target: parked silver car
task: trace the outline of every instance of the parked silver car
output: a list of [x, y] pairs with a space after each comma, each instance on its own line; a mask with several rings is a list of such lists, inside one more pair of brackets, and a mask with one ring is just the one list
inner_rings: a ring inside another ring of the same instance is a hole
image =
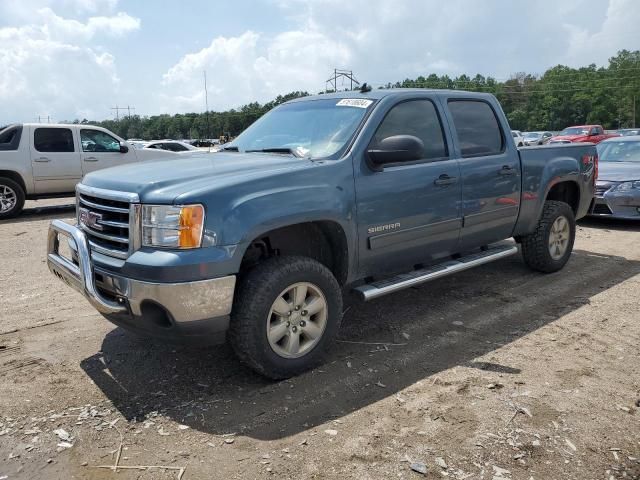
[[543, 145], [549, 142], [553, 135], [552, 132], [546, 131], [540, 131], [538, 132], [524, 132], [523, 137], [524, 145], [526, 146], [539, 145]]
[[612, 138], [604, 141], [597, 145], [599, 160], [599, 170], [594, 200], [591, 210], [592, 215], [626, 219], [635, 219], [640, 220], [640, 135]]

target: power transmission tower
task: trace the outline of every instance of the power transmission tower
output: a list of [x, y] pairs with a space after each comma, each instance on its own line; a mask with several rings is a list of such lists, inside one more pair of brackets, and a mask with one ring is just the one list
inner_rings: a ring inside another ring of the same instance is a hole
[[350, 85], [350, 90], [353, 90], [354, 84], [359, 87], [360, 83], [355, 77], [352, 70], [346, 70], [334, 69], [333, 76], [326, 81], [326, 90], [329, 91], [329, 86], [333, 86], [332, 90], [337, 93], [338, 82], [337, 84], [339, 78], [343, 79], [343, 85], [347, 80]]
[[116, 120], [119, 121], [119, 111], [121, 110], [125, 111], [125, 109], [128, 113], [127, 117], [130, 118], [131, 116], [131, 110], [133, 110], [135, 114], [135, 107], [132, 107], [128, 105], [125, 107], [119, 107], [117, 104], [116, 106], [111, 108], [111, 110], [115, 110], [116, 116]]

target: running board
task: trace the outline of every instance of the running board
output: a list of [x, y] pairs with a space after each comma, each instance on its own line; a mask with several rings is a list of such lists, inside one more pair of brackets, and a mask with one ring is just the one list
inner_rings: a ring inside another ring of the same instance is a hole
[[510, 244], [499, 244], [490, 246], [485, 250], [452, 260], [421, 269], [401, 274], [395, 276], [356, 287], [354, 290], [362, 299], [366, 301], [391, 293], [446, 276], [513, 255], [518, 252], [517, 246]]

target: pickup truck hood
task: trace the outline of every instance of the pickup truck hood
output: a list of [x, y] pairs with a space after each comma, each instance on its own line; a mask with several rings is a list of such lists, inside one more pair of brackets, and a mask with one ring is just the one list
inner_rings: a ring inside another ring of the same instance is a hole
[[82, 184], [105, 189], [136, 193], [140, 196], [142, 202], [172, 203], [175, 198], [183, 194], [235, 184], [257, 177], [263, 177], [288, 171], [309, 168], [313, 165], [312, 161], [287, 155], [253, 153], [222, 152], [218, 153], [198, 153], [169, 160], [149, 161], [96, 171], [84, 177]]
[[598, 169], [598, 180], [611, 181], [625, 181], [640, 180], [640, 163], [636, 162], [599, 162]]

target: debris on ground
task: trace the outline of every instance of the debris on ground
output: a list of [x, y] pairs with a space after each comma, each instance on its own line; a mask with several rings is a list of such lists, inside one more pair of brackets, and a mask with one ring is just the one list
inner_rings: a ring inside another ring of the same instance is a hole
[[436, 457], [435, 460], [436, 465], [440, 467], [441, 468], [446, 470], [448, 467], [447, 468], [447, 464], [445, 461], [442, 457]]
[[427, 471], [427, 467], [425, 463], [421, 462], [412, 462], [410, 465], [411, 470], [412, 470], [423, 475], [426, 475]]

